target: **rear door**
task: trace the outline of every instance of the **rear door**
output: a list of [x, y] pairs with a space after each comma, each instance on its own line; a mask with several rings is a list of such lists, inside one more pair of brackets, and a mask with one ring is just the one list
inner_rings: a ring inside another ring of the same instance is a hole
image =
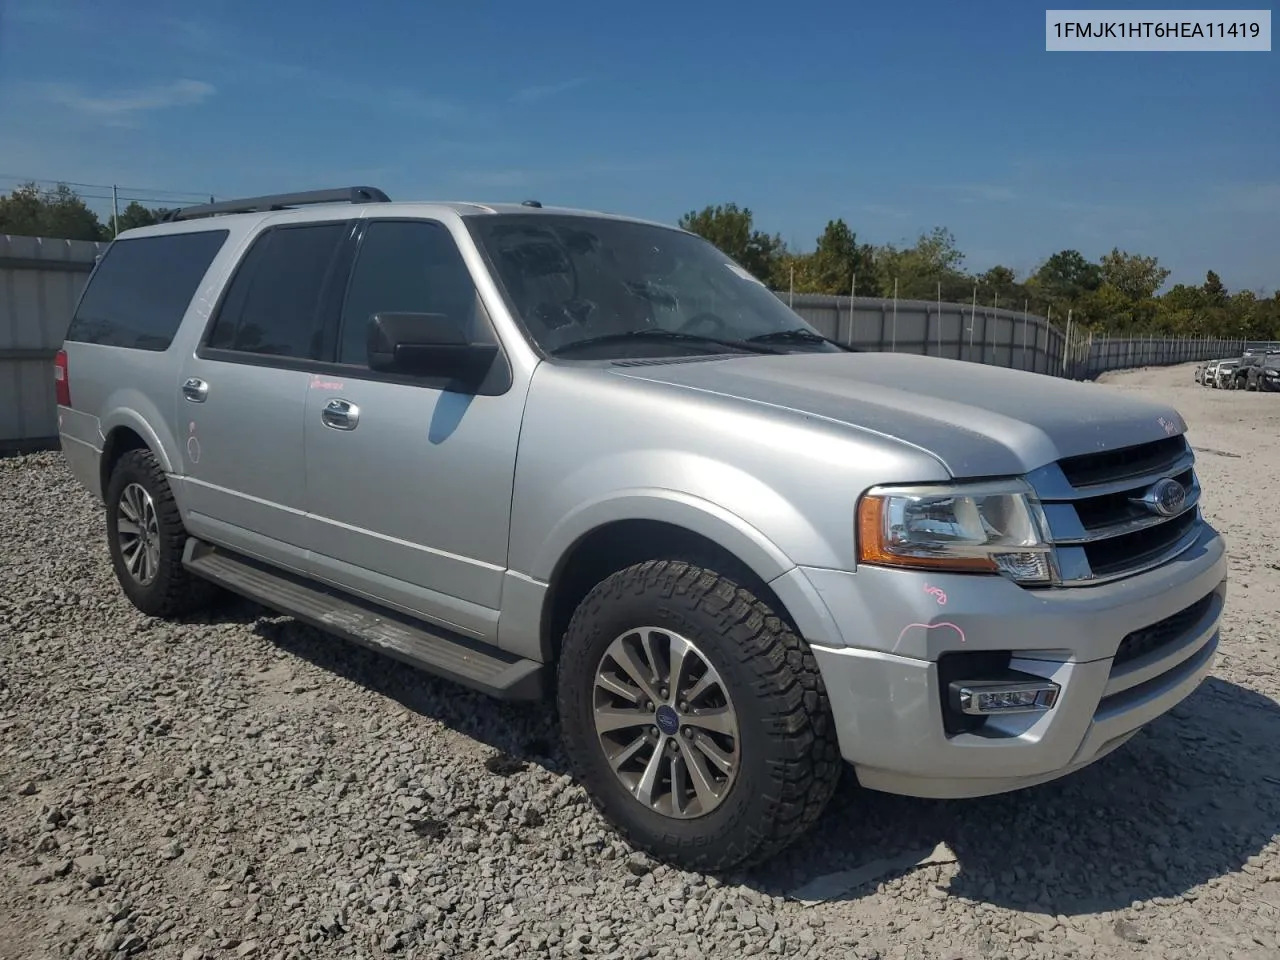
[[353, 227], [351, 221], [292, 223], [269, 227], [256, 237], [232, 277], [197, 350], [186, 359], [178, 387], [178, 421], [182, 428], [188, 528], [193, 534], [274, 563], [305, 572], [305, 528], [306, 488], [303, 422], [310, 378], [307, 371], [325, 348], [321, 335], [328, 284], [345, 275], [339, 265]]
[[524, 395], [512, 386], [506, 357], [500, 355], [489, 382], [476, 393], [451, 392], [449, 383], [376, 373], [367, 366], [367, 334], [370, 317], [377, 312], [436, 313], [450, 318], [473, 340], [500, 343], [449, 228], [434, 220], [372, 220], [365, 225], [335, 332], [334, 366], [314, 377], [306, 394], [307, 503], [311, 518], [313, 572], [319, 577], [476, 637], [494, 639], [507, 552], [514, 469]]

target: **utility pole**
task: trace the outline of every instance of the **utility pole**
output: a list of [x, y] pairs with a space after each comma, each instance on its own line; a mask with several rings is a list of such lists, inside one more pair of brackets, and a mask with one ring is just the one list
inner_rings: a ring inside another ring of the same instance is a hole
[[938, 328], [937, 335], [939, 353], [939, 357], [943, 357], [943, 322], [942, 309], [941, 286], [939, 280], [936, 291], [937, 299]]
[[1026, 368], [1027, 329], [1028, 317], [1028, 301], [1024, 299], [1024, 308], [1022, 328], [1022, 366], [1025, 371]]
[[968, 359], [972, 362], [973, 344], [974, 330], [976, 326], [976, 310], [977, 284], [975, 284], [973, 294], [971, 313], [971, 319], [969, 327], [969, 355]]
[[896, 352], [896, 331], [897, 317], [898, 295], [898, 280], [895, 276], [894, 289], [893, 318], [892, 321], [892, 341], [891, 352]]
[[852, 346], [854, 338], [854, 310], [855, 308], [854, 299], [856, 295], [856, 270], [851, 271], [850, 315], [847, 345]]

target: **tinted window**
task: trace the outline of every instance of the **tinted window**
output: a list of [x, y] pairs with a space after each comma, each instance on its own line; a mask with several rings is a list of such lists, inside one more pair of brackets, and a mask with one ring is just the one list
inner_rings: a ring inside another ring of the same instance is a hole
[[68, 340], [156, 351], [167, 350], [178, 329], [189, 304], [210, 265], [228, 236], [228, 230], [216, 230], [119, 240], [111, 244], [89, 282], [66, 334]]
[[412, 222], [376, 221], [369, 224], [358, 254], [342, 314], [339, 363], [366, 364], [369, 321], [376, 312], [440, 313], [456, 322], [472, 339], [483, 336], [478, 320], [476, 287], [449, 231], [440, 225], [423, 221]]
[[232, 280], [208, 341], [208, 347], [286, 357], [309, 358], [317, 356], [319, 340], [318, 309], [328, 275], [347, 227], [344, 222], [272, 229], [262, 235], [252, 246]]

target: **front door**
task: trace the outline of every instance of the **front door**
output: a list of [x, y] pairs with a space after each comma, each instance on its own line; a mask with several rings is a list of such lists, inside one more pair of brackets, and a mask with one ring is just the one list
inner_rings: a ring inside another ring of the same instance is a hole
[[305, 367], [313, 363], [320, 347], [321, 305], [348, 223], [323, 223], [270, 227], [259, 235], [237, 268], [203, 342], [185, 362], [179, 385], [177, 424], [183, 432], [183, 481], [191, 534], [299, 571], [305, 571], [306, 502], [304, 417], [310, 379]]
[[334, 372], [312, 375], [306, 391], [305, 432], [308, 511], [311, 515], [311, 560], [316, 576], [473, 636], [493, 641], [506, 562], [514, 468], [524, 397], [519, 387], [477, 395], [450, 392], [445, 385], [374, 373], [367, 365], [367, 329], [374, 312], [440, 313], [461, 325], [473, 339], [497, 340], [451, 232], [439, 222], [420, 220], [372, 220], [365, 226], [340, 314]]

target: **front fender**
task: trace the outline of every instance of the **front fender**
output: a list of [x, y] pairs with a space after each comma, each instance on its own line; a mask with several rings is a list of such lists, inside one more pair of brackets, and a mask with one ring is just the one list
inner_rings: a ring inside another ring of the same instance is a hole
[[737, 557], [765, 581], [773, 580], [796, 565], [761, 532], [730, 511], [713, 502], [678, 491], [656, 488], [637, 488], [617, 492], [583, 504], [561, 519], [552, 529], [538, 552], [531, 575], [545, 582], [550, 581], [560, 560], [574, 544], [593, 531], [614, 522], [628, 520], [646, 520], [666, 523], [686, 529], [714, 542]]
[[830, 646], [843, 646], [842, 635], [829, 610], [808, 579], [784, 551], [746, 520], [712, 501], [681, 492], [659, 488], [633, 488], [588, 502], [569, 513], [553, 528], [538, 555], [534, 577], [549, 583], [559, 562], [575, 544], [595, 530], [617, 521], [646, 520], [664, 523], [690, 531], [714, 543], [738, 559], [771, 587], [805, 640]]

